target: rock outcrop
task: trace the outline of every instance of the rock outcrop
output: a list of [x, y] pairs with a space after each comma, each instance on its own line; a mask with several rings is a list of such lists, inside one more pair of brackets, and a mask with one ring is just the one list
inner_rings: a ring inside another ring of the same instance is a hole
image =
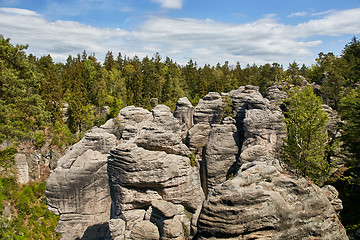
[[70, 149], [58, 162], [58, 166], [51, 174], [47, 182], [46, 196], [49, 210], [61, 217], [57, 227], [57, 231], [62, 234], [62, 239], [104, 239], [108, 234], [108, 223], [110, 219], [110, 211], [111, 203], [107, 171], [107, 159], [109, 150], [116, 145], [116, 137], [102, 129], [94, 128], [93, 130], [85, 134], [84, 138]]
[[323, 239], [347, 239], [346, 233], [339, 220], [332, 206], [321, 189], [303, 178], [298, 179], [282, 173], [276, 160], [268, 159], [261, 162], [253, 162], [242, 165], [236, 177], [214, 188], [209, 194], [207, 199], [204, 203], [198, 221], [198, 229], [199, 239]]
[[204, 159], [204, 163], [206, 170], [206, 179], [207, 183], [205, 191], [207, 193], [209, 188], [210, 189], [221, 183], [225, 182], [230, 173], [235, 173], [236, 164], [238, 159], [237, 158], [239, 151], [239, 138], [234, 118], [229, 117], [224, 120], [223, 124], [213, 124], [208, 138], [208, 142], [206, 146], [205, 154]]
[[194, 112], [194, 108], [186, 96], [178, 100], [176, 104], [176, 108], [174, 112], [174, 117], [179, 121], [181, 128], [182, 134], [182, 138], [185, 138], [188, 130], [194, 125], [194, 119], [193, 121]]
[[[169, 108], [163, 105], [158, 105], [150, 112], [140, 108], [128, 107], [121, 110], [118, 119], [122, 129], [119, 144], [111, 150], [108, 160], [108, 172], [110, 183], [110, 187], [114, 210], [113, 218], [125, 219], [126, 227], [124, 233], [124, 238], [138, 239], [183, 239], [185, 235], [184, 224], [189, 221], [184, 214], [184, 207], [189, 211], [194, 211], [203, 203], [204, 195], [201, 186], [198, 168], [191, 165], [188, 155], [191, 153], [188, 147], [183, 143], [182, 134], [185, 128], [191, 126], [191, 121], [186, 120], [192, 113], [192, 108], [187, 103], [183, 109], [178, 111], [177, 118], [174, 117]], [[155, 225], [158, 234], [153, 234]], [[168, 213], [176, 209], [176, 214]]]
[[189, 158], [183, 156], [172, 154], [168, 154], [164, 151], [153, 151], [147, 150], [132, 143], [126, 143], [119, 145], [111, 150], [108, 165], [108, 172], [110, 179], [113, 199], [119, 212], [132, 209], [147, 208], [153, 200], [158, 200], [162, 199], [170, 201], [174, 203], [180, 203], [189, 208], [194, 210], [202, 203], [203, 197], [202, 191], [200, 187], [200, 180], [196, 176], [196, 168], [191, 167]]
[[338, 219], [337, 215], [342, 206], [335, 189], [330, 186], [320, 188], [303, 178], [295, 176], [283, 169], [277, 157], [286, 133], [284, 118], [279, 107], [284, 98], [283, 92], [277, 88], [268, 88], [267, 99], [261, 95], [258, 87], [245, 86], [227, 93], [208, 93], [194, 108], [186, 97], [179, 99], [174, 114], [165, 105], [157, 105], [151, 112], [142, 108], [131, 106], [123, 108], [116, 119], [112, 119], [99, 128], [94, 128], [61, 159], [48, 181], [47, 194], [49, 209], [60, 215], [58, 230], [64, 239], [69, 239], [89, 237], [91, 232], [94, 239], [107, 236], [115, 240], [132, 239], [174, 239], [179, 240], [192, 239], [347, 239], [344, 229]]

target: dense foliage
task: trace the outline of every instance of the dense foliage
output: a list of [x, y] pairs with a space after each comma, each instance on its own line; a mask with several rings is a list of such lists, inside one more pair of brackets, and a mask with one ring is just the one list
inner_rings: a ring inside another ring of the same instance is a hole
[[329, 169], [329, 164], [325, 157], [325, 153], [327, 142], [326, 124], [328, 117], [326, 113], [322, 108], [322, 103], [321, 98], [315, 95], [311, 87], [307, 87], [303, 88], [295, 88], [289, 94], [285, 112], [287, 129], [288, 131], [282, 153], [284, 161], [288, 163], [296, 171], [305, 176], [308, 176], [316, 182], [322, 181]]
[[[45, 240], [50, 239], [59, 239], [60, 235], [55, 232], [55, 230], [59, 217], [53, 214], [47, 210], [45, 194], [46, 184], [45, 182], [32, 183], [28, 185], [18, 186], [14, 178], [0, 178], [0, 239], [20, 239], [41, 239]], [[3, 210], [7, 208], [10, 212], [5, 214]]]
[[[49, 239], [58, 237], [54, 232], [56, 217], [45, 210], [44, 186], [43, 182], [18, 187], [15, 180], [3, 169], [11, 169], [13, 163], [11, 156], [17, 152], [16, 142], [24, 141], [32, 143], [35, 148], [40, 148], [44, 143], [49, 142], [60, 147], [68, 146], [81, 138], [85, 131], [94, 126], [102, 124], [109, 118], [116, 117], [120, 109], [127, 105], [135, 105], [150, 109], [152, 100], [156, 99], [160, 103], [165, 104], [174, 110], [177, 99], [186, 95], [195, 106], [196, 102], [210, 91], [225, 92], [249, 84], [259, 86], [262, 94], [267, 87], [276, 83], [284, 83], [292, 89], [285, 107], [289, 134], [284, 147], [283, 155], [286, 161], [300, 173], [307, 176], [313, 181], [319, 183], [326, 176], [330, 166], [331, 146], [325, 131], [326, 114], [320, 109], [323, 102], [336, 110], [344, 121], [337, 127], [342, 129], [341, 151], [346, 157], [347, 172], [335, 184], [344, 203], [344, 210], [341, 216], [348, 229], [353, 229], [360, 225], [358, 211], [352, 211], [354, 201], [359, 203], [360, 125], [360, 43], [355, 37], [345, 47], [341, 55], [336, 57], [333, 53], [320, 53], [316, 64], [309, 67], [292, 62], [286, 69], [276, 63], [260, 65], [232, 66], [227, 62], [223, 64], [198, 66], [192, 59], [183, 67], [167, 57], [163, 60], [158, 53], [140, 59], [136, 56], [130, 58], [119, 53], [115, 58], [112, 52], [107, 53], [102, 64], [93, 55], [89, 55], [85, 52], [74, 57], [70, 55], [65, 63], [54, 63], [50, 55], [39, 57], [25, 54], [26, 46], [11, 44], [9, 40], [0, 35], [0, 143], [9, 148], [0, 149], [2, 175], [1, 182], [0, 211], [4, 210], [4, 204], [10, 203], [13, 214], [11, 219], [6, 218], [1, 211], [1, 238], [12, 238], [14, 234], [31, 239]], [[314, 88], [295, 88], [304, 84], [305, 78]], [[44, 226], [49, 227], [48, 231], [40, 231]]]

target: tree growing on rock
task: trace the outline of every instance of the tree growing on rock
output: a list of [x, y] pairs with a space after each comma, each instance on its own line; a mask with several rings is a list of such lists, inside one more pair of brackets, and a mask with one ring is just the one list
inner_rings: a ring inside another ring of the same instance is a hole
[[312, 87], [306, 87], [304, 88], [295, 88], [294, 91], [290, 92], [285, 111], [286, 122], [288, 134], [282, 149], [282, 158], [289, 166], [294, 168], [296, 172], [308, 177], [312, 179], [315, 183], [319, 183], [325, 176], [329, 169], [329, 164], [325, 157], [325, 153], [327, 142], [327, 135], [325, 126], [328, 119], [326, 112], [322, 108], [322, 102], [320, 98], [314, 94]]

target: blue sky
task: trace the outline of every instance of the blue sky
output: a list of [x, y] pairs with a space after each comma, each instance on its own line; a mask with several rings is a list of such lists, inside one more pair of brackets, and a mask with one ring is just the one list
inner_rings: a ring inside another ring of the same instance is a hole
[[75, 55], [85, 50], [90, 54], [94, 53], [99, 61], [103, 61], [105, 53], [109, 50], [116, 56], [118, 52], [131, 57], [135, 55], [141, 57], [152, 56], [158, 51], [162, 57], [168, 56], [181, 64], [186, 64], [190, 58], [200, 65], [222, 63], [226, 61], [233, 65], [238, 61], [243, 66], [254, 63], [259, 65], [267, 63], [277, 62], [287, 67], [289, 63], [295, 61], [309, 65], [313, 64], [319, 52], [332, 52], [338, 56], [352, 37], [360, 35], [360, 1], [356, 0], [335, 1], [331, 0], [324, 1], [304, 0], [300, 1], [286, 0], [254, 0], [250, 1], [236, 0], [119, 0], [0, 0], [0, 33], [6, 38], [11, 38], [12, 44], [29, 44], [28, 51], [39, 57], [50, 53], [55, 62], [64, 62], [69, 55]]

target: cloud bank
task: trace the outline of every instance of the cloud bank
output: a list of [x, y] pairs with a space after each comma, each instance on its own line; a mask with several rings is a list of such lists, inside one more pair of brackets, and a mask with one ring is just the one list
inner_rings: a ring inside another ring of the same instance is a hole
[[[317, 52], [313, 52], [314, 47], [321, 45], [321, 36], [340, 36], [344, 34], [360, 35], [360, 9], [352, 9], [340, 11], [334, 11], [317, 18], [295, 25], [287, 25], [280, 22], [275, 18], [270, 16], [251, 22], [239, 24], [232, 24], [214, 21], [209, 19], [204, 20], [191, 18], [149, 17], [135, 29], [131, 31], [127, 30], [106, 28], [98, 28], [72, 21], [48, 21], [38, 13], [23, 9], [18, 9], [0, 8], [0, 24], [1, 34], [5, 37], [10, 37], [13, 43], [29, 44], [29, 51], [38, 56], [50, 54], [55, 61], [65, 61], [68, 55], [75, 55], [85, 50], [90, 54], [94, 53], [97, 58], [102, 61], [106, 52], [110, 49], [116, 55], [119, 51], [126, 55], [131, 57], [135, 55], [142, 57], [147, 55], [152, 56], [157, 51], [163, 56], [167, 56], [184, 65], [190, 59], [197, 61], [200, 65], [228, 61], [233, 64], [239, 61], [242, 65], [255, 63], [260, 64], [276, 62], [286, 65], [294, 60], [306, 63], [313, 60]], [[174, 7], [183, 1], [164, 1], [156, 0]]]

